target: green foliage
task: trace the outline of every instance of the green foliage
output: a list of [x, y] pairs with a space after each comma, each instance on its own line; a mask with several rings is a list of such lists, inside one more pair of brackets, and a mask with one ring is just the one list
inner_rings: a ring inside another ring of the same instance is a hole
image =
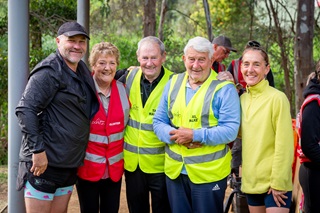
[[[281, 51], [279, 47], [276, 43], [273, 43], [267, 51], [269, 56], [270, 65], [274, 76], [275, 86], [278, 90], [285, 91], [284, 78], [284, 73], [283, 69], [281, 65], [281, 60], [282, 60], [280, 52]], [[293, 65], [294, 61], [294, 57], [292, 49], [294, 44], [292, 42], [286, 45], [288, 45], [288, 56], [290, 61], [289, 65]], [[294, 76], [293, 72], [289, 75], [290, 80], [290, 84], [293, 85], [294, 83]], [[289, 67], [290, 71], [291, 70], [295, 69], [293, 67]]]
[[61, 24], [67, 20], [76, 20], [77, 10], [77, 1], [71, 0], [30, 0], [30, 34], [37, 33], [42, 33], [40, 34], [55, 36], [58, 28]]
[[[91, 1], [90, 2], [90, 26], [91, 28], [90, 33], [93, 35], [105, 35], [108, 40], [110, 34], [116, 34], [120, 36], [125, 36], [129, 39], [132, 35], [135, 36], [142, 36], [143, 32], [142, 28], [143, 18], [143, 7], [144, 1], [142, 0], [129, 1], [117, 0], [112, 1], [100, 0]], [[106, 13], [105, 8], [110, 8], [110, 12], [105, 18], [104, 15]]]
[[106, 42], [110, 42], [117, 46], [120, 52], [120, 64], [117, 69], [120, 69], [127, 68], [131, 66], [139, 66], [136, 55], [137, 45], [137, 44], [140, 39], [138, 36], [130, 36], [129, 40], [127, 36], [120, 36], [113, 34], [104, 35], [102, 34], [99, 34], [95, 35], [91, 35], [90, 45], [90, 49], [95, 44], [103, 41]]
[[[95, 44], [101, 42], [101, 41], [110, 42], [117, 46], [119, 50], [121, 55], [120, 64], [118, 68], [119, 69], [127, 68], [131, 66], [139, 66], [136, 55], [137, 45], [141, 37], [136, 35], [132, 35], [129, 37], [124, 35], [124, 36], [112, 34], [103, 35], [98, 33], [99, 34], [91, 35], [90, 46], [91, 48]], [[185, 71], [184, 65], [182, 61], [183, 49], [187, 42], [187, 38], [182, 39], [173, 35], [174, 34], [172, 29], [166, 28], [164, 31], [164, 38], [165, 36], [164, 42], [167, 54], [166, 61], [164, 65], [165, 67], [174, 72], [179, 73]]]
[[[319, 47], [320, 45], [320, 37], [318, 36], [316, 36], [313, 41], [313, 53], [314, 53], [313, 57], [315, 61], [316, 62], [320, 60], [320, 49], [316, 47]], [[318, 34], [318, 32], [315, 32], [315, 34]], [[310, 72], [312, 72], [311, 70]]]
[[[237, 0], [208, 0], [210, 11], [210, 15], [212, 26], [213, 31], [215, 36], [219, 34], [224, 34], [224, 31], [228, 30], [234, 23], [238, 23], [243, 17], [249, 17], [247, 16], [243, 16], [244, 12], [246, 9], [245, 2]], [[190, 17], [197, 22], [199, 26], [198, 28], [197, 34], [201, 36], [206, 37], [207, 32], [206, 25], [206, 19], [204, 11], [203, 4], [202, 0], [197, 0], [195, 5], [193, 7], [192, 12]], [[239, 25], [236, 26], [239, 27]], [[231, 30], [228, 31], [231, 32]]]
[[30, 51], [29, 56], [29, 70], [31, 71], [38, 63], [44, 59], [53, 52], [56, 50], [45, 49], [41, 49], [39, 50], [35, 49], [35, 50]]
[[0, 57], [0, 112], [0, 165], [7, 164], [8, 154], [8, 115], [7, 117], [8, 111], [8, 101], [7, 103], [8, 95], [8, 57], [8, 50], [7, 46], [8, 42], [7, 35], [7, 1], [1, 0], [0, 1]]
[[7, 33], [8, 29], [7, 25], [8, 27], [7, 20], [7, 1], [3, 0], [0, 0], [0, 35], [8, 34]]
[[40, 50], [42, 47], [42, 43], [41, 43], [43, 35], [47, 35], [56, 36], [57, 30], [62, 23], [66, 21], [72, 20], [76, 20], [77, 10], [77, 2], [73, 0], [64, 0], [63, 2], [60, 0], [31, 0], [30, 3], [29, 17], [30, 21], [30, 46], [34, 49]]
[[165, 67], [175, 73], [181, 73], [185, 71], [185, 67], [182, 58], [184, 46], [187, 44], [188, 38], [180, 38], [174, 35], [173, 30], [166, 27], [165, 26], [164, 33], [164, 42], [166, 49], [167, 55], [165, 65]]
[[8, 150], [8, 118], [7, 113], [8, 115], [8, 101], [7, 103], [8, 95], [8, 73], [7, 69], [8, 65], [8, 60], [7, 39], [7, 35], [2, 35], [4, 36], [0, 36], [0, 77], [1, 75], [0, 82], [0, 165], [7, 164]]

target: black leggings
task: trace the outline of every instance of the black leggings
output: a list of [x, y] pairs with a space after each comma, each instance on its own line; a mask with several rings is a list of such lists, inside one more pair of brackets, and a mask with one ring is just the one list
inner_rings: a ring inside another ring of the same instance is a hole
[[121, 179], [117, 182], [113, 182], [110, 178], [106, 179], [102, 179], [96, 182], [87, 181], [79, 178], [77, 184], [76, 184], [79, 201], [80, 205], [81, 213], [99, 213], [99, 209], [101, 213], [118, 213], [120, 201], [121, 183]]
[[304, 212], [309, 213], [319, 213], [320, 211], [320, 195], [319, 197], [320, 189], [320, 168], [318, 169], [313, 169], [309, 167], [307, 167], [304, 163], [300, 165], [299, 176], [299, 181], [301, 186], [303, 190], [304, 198], [304, 204], [303, 206]]

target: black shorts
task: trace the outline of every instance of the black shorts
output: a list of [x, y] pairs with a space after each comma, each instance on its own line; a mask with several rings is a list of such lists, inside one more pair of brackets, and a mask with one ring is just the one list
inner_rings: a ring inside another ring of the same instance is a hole
[[39, 176], [34, 176], [30, 171], [32, 166], [32, 162], [19, 162], [19, 170], [17, 182], [17, 188], [18, 190], [22, 189], [27, 179], [33, 187], [38, 190], [42, 192], [50, 193], [54, 193], [56, 190], [58, 188], [70, 186], [75, 184], [77, 179], [77, 168], [60, 168], [48, 166], [45, 172]]
[[[269, 193], [265, 193], [263, 194], [246, 194], [248, 205], [253, 206], [265, 206], [266, 208], [277, 207], [278, 207], [274, 200], [273, 195], [272, 193], [268, 194]], [[286, 205], [281, 204], [281, 207], [284, 208], [290, 208], [291, 205], [292, 191], [288, 191], [288, 192], [283, 195], [285, 195], [289, 198], [285, 199], [282, 199], [285, 201]]]

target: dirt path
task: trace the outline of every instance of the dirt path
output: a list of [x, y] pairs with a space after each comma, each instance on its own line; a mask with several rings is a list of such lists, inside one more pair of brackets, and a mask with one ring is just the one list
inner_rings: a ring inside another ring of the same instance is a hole
[[[7, 173], [7, 166], [0, 166], [0, 212], [7, 206], [8, 192], [7, 179], [6, 181]], [[79, 204], [77, 194], [76, 188], [74, 188], [74, 191], [70, 200], [70, 202], [68, 208], [68, 213], [78, 213], [80, 212], [79, 208]], [[124, 178], [123, 176], [122, 183], [121, 193], [120, 204], [119, 213], [128, 213], [128, 207], [127, 209], [125, 190], [126, 192]]]
[[[71, 198], [69, 204], [68, 209], [68, 213], [78, 213], [80, 212], [79, 208], [79, 204], [77, 194], [76, 187], [75, 187]], [[123, 176], [122, 181], [122, 185], [121, 192], [119, 213], [128, 213], [128, 210], [126, 200], [126, 192], [124, 178]]]
[[[128, 213], [128, 210], [126, 202], [126, 191], [124, 177], [122, 179], [122, 184], [120, 202], [120, 206], [119, 213]], [[74, 188], [74, 191], [71, 198], [68, 209], [68, 213], [78, 213], [80, 212], [79, 208], [79, 204], [77, 195], [76, 188]], [[0, 212], [7, 204], [7, 182], [0, 182]], [[7, 167], [5, 166], [1, 166], [0, 169], [0, 175], [8, 174], [7, 173]], [[231, 190], [228, 188], [226, 192], [226, 197], [229, 195]]]

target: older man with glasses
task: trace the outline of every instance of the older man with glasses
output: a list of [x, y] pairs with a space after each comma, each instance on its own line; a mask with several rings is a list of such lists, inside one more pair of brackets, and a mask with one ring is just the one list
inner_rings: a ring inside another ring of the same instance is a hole
[[215, 38], [214, 38], [212, 42], [214, 51], [213, 57], [214, 59], [214, 61], [212, 65], [212, 69], [218, 73], [226, 70], [226, 68], [224, 64], [222, 64], [222, 61], [230, 56], [231, 51], [236, 52], [238, 51], [234, 48], [232, 46], [231, 42], [229, 38], [225, 36], [219, 36]]

